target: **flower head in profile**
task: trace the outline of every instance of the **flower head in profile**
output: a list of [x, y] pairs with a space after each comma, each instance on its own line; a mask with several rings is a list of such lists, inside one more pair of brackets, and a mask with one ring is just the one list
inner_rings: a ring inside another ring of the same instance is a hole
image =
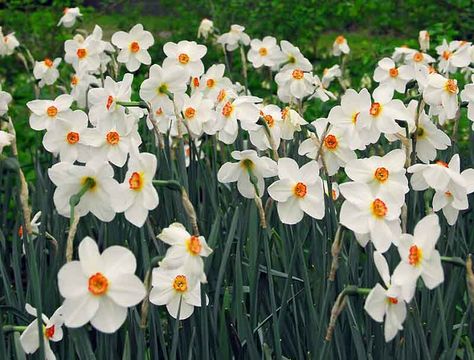
[[67, 28], [73, 27], [78, 17], [82, 17], [82, 15], [79, 8], [78, 7], [70, 8], [66, 7], [63, 11], [63, 15], [60, 19], [57, 25], [57, 26], [61, 26], [62, 25]]
[[278, 162], [278, 173], [279, 179], [269, 186], [268, 191], [269, 195], [277, 202], [277, 210], [281, 221], [286, 224], [295, 224], [301, 221], [305, 213], [314, 218], [319, 219], [323, 218], [325, 210], [324, 205], [323, 183], [319, 175], [319, 166], [317, 162], [311, 161], [299, 168], [298, 164], [292, 158], [280, 158]]
[[421, 277], [427, 288], [432, 289], [436, 287], [444, 281], [444, 275], [439, 252], [434, 248], [437, 242], [441, 231], [437, 214], [432, 214], [426, 216], [417, 223], [414, 230], [414, 234], [402, 234], [398, 244], [398, 249], [401, 259], [401, 261], [393, 273], [392, 280], [393, 284], [401, 287], [404, 300], [408, 303], [413, 298], [418, 278]]
[[[277, 163], [268, 157], [259, 157], [255, 150], [245, 150], [243, 151], [232, 151], [231, 156], [238, 162], [228, 162], [222, 165], [218, 172], [217, 176], [219, 182], [224, 183], [237, 182], [237, 187], [241, 195], [247, 198], [253, 199], [257, 196], [261, 197], [264, 193], [265, 185], [264, 178], [276, 176], [277, 172]], [[257, 184], [258, 195], [256, 194], [254, 186], [251, 181], [250, 176], [253, 176]]]
[[209, 36], [214, 30], [214, 25], [212, 20], [205, 18], [203, 19], [202, 19], [198, 29], [198, 32], [197, 37], [207, 39]]
[[467, 102], [467, 118], [473, 122], [472, 127], [474, 131], [474, 76], [472, 76], [471, 79], [471, 83], [466, 85], [465, 86], [460, 95], [463, 102]]
[[[50, 341], [57, 342], [62, 340], [63, 336], [63, 331], [62, 326], [64, 322], [62, 314], [63, 312], [62, 307], [59, 307], [49, 319], [45, 314], [41, 314], [41, 318], [43, 325], [43, 338], [45, 354], [45, 358], [48, 360], [55, 360], [56, 357], [51, 348], [49, 343]], [[32, 354], [36, 352], [40, 346], [39, 341], [40, 337], [38, 333], [38, 320], [37, 318], [29, 324], [20, 337], [20, 342], [22, 347], [26, 354]], [[25, 309], [30, 316], [38, 317], [37, 310], [29, 304], [27, 302]]]
[[432, 74], [428, 75], [428, 81], [426, 86], [423, 91], [423, 98], [426, 103], [433, 106], [442, 106], [448, 119], [452, 119], [455, 117], [458, 110], [458, 96], [459, 90], [456, 79], [449, 79], [437, 73]]
[[11, 94], [5, 91], [1, 90], [1, 86], [0, 89], [0, 116], [1, 116], [5, 115], [8, 111], [8, 109], [9, 105], [12, 100], [12, 98]]
[[217, 39], [217, 43], [221, 44], [227, 51], [232, 51], [238, 48], [240, 44], [247, 46], [250, 42], [250, 37], [245, 32], [245, 27], [236, 24], [232, 24], [230, 30], [230, 31], [221, 35]]
[[192, 235], [186, 231], [185, 227], [179, 223], [174, 223], [162, 230], [158, 237], [162, 241], [171, 246], [167, 251], [164, 259], [159, 263], [160, 267], [167, 269], [177, 269], [182, 267], [186, 273], [204, 283], [206, 282], [206, 275], [204, 269], [203, 257], [207, 257], [212, 253], [212, 249], [208, 245], [204, 237]]
[[252, 143], [260, 150], [272, 149], [272, 147], [270, 143], [269, 136], [270, 135], [273, 141], [273, 150], [277, 150], [280, 144], [281, 138], [281, 130], [280, 125], [282, 121], [282, 113], [279, 107], [273, 104], [269, 104], [261, 108], [260, 113], [261, 122], [265, 121], [266, 125], [258, 125], [258, 129], [249, 131], [249, 138]]
[[350, 53], [350, 49], [348, 45], [347, 39], [342, 35], [338, 35], [340, 36], [337, 36], [333, 44], [332, 53], [335, 56], [341, 56], [339, 55], [344, 54], [346, 55]]
[[289, 42], [285, 40], [280, 41], [281, 50], [283, 55], [282, 56], [281, 63], [283, 66], [280, 71], [285, 71], [291, 69], [299, 69], [306, 72], [312, 71], [313, 67], [310, 61], [301, 53], [300, 49]]
[[201, 284], [199, 280], [185, 271], [183, 268], [169, 269], [163, 267], [153, 268], [152, 277], [152, 289], [149, 296], [150, 302], [156, 305], [166, 305], [169, 314], [174, 318], [181, 320], [189, 318], [194, 313], [194, 307], [200, 307], [208, 304], [209, 300], [206, 294], [205, 299], [206, 303], [202, 305], [201, 296]]
[[142, 24], [137, 24], [131, 28], [129, 32], [119, 31], [113, 34], [111, 41], [113, 45], [120, 49], [117, 61], [126, 65], [128, 71], [133, 72], [137, 71], [141, 64], [147, 65], [151, 65], [151, 57], [148, 50], [154, 43], [154, 39], [152, 35], [149, 31], [145, 31]]
[[388, 265], [386, 260], [380, 252], [374, 251], [374, 262], [379, 274], [383, 281], [385, 288], [379, 283], [371, 290], [365, 302], [364, 308], [369, 315], [377, 322], [384, 322], [384, 335], [386, 343], [390, 341], [396, 336], [398, 331], [403, 329], [402, 325], [406, 317], [406, 304], [402, 296], [400, 287], [392, 284]]
[[0, 25], [0, 56], [8, 56], [13, 54], [15, 50], [20, 44], [16, 37], [14, 32], [10, 33], [6, 35], [3, 34], [2, 28]]
[[12, 141], [14, 141], [15, 137], [14, 135], [2, 130], [0, 130], [0, 155], [3, 151], [3, 148], [11, 145]]
[[303, 125], [307, 125], [308, 123], [298, 112], [294, 110], [287, 106], [281, 110], [281, 122], [279, 123], [281, 132], [281, 138], [285, 140], [292, 140], [295, 132], [301, 131]]
[[429, 50], [430, 46], [430, 36], [429, 32], [425, 30], [421, 30], [420, 32], [419, 30], [419, 36], [418, 38], [421, 51], [425, 51]]
[[127, 316], [127, 308], [137, 305], [146, 295], [145, 287], [139, 278], [134, 274], [136, 269], [136, 260], [134, 254], [126, 248], [121, 246], [111, 246], [100, 253], [96, 242], [91, 237], [85, 237], [81, 242], [78, 249], [79, 261], [73, 261], [66, 263], [58, 272], [58, 285], [60, 293], [65, 299], [62, 306], [62, 311], [65, 325], [74, 328], [80, 327], [90, 322], [93, 327], [104, 333], [115, 333], [125, 321]]

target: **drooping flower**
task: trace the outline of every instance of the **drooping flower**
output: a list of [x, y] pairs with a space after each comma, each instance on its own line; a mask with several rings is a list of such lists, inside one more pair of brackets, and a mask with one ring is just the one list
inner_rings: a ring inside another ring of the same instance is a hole
[[146, 295], [145, 287], [139, 278], [134, 274], [136, 269], [136, 260], [134, 254], [126, 248], [121, 246], [111, 246], [100, 253], [96, 242], [91, 237], [85, 237], [81, 242], [78, 249], [79, 261], [72, 261], [65, 264], [58, 272], [58, 285], [60, 293], [65, 299], [62, 306], [62, 311], [65, 325], [72, 328], [81, 327], [90, 321], [91, 325], [98, 330], [105, 333], [115, 333], [125, 321], [127, 316], [127, 308], [137, 305]]
[[204, 283], [206, 282], [206, 275], [204, 272], [204, 265], [202, 257], [207, 257], [212, 253], [212, 249], [208, 245], [204, 237], [192, 235], [186, 231], [185, 227], [179, 223], [174, 223], [162, 230], [158, 237], [162, 241], [171, 246], [167, 251], [164, 259], [159, 264], [161, 268], [173, 270], [181, 268], [192, 277]]
[[[49, 319], [45, 314], [40, 315], [43, 323], [43, 337], [45, 356], [46, 360], [55, 360], [56, 357], [51, 348], [49, 343], [50, 341], [57, 342], [62, 340], [63, 336], [63, 332], [62, 328], [63, 322], [62, 311], [63, 313], [62, 307], [59, 307]], [[29, 324], [20, 337], [20, 342], [23, 349], [26, 354], [32, 354], [36, 352], [40, 346], [39, 341], [40, 337], [38, 333], [38, 319], [36, 319]], [[37, 310], [28, 303], [25, 306], [27, 313], [37, 318]]]
[[200, 77], [204, 72], [204, 66], [201, 59], [206, 55], [207, 49], [205, 45], [198, 44], [194, 41], [183, 40], [177, 43], [169, 42], [164, 45], [163, 50], [166, 56], [163, 62], [163, 67], [168, 68], [166, 67], [176, 66], [187, 73], [189, 77]]
[[330, 68], [325, 68], [323, 71], [323, 75], [321, 79], [321, 80], [323, 87], [327, 89], [335, 78], [339, 78], [343, 75], [342, 74], [340, 66], [336, 64], [337, 65], [334, 65]]
[[198, 31], [197, 37], [207, 39], [214, 29], [214, 25], [212, 20], [205, 18], [203, 18], [199, 26]]
[[258, 125], [258, 129], [249, 131], [249, 138], [252, 143], [260, 150], [272, 149], [268, 135], [270, 134], [271, 138], [272, 138], [274, 147], [273, 150], [277, 150], [280, 144], [281, 137], [281, 133], [280, 124], [282, 121], [282, 114], [280, 109], [277, 105], [270, 104], [261, 108], [260, 113], [261, 121], [265, 121], [267, 126], [262, 125]]
[[240, 44], [247, 46], [250, 42], [250, 37], [244, 31], [245, 27], [235, 24], [231, 26], [230, 31], [221, 35], [217, 38], [217, 43], [221, 44], [228, 51], [232, 51], [238, 48]]
[[15, 50], [20, 44], [16, 37], [14, 32], [10, 33], [6, 35], [3, 34], [2, 28], [0, 25], [0, 56], [7, 56], [12, 55]]
[[111, 198], [117, 195], [118, 185], [117, 181], [113, 179], [114, 173], [113, 168], [106, 162], [90, 161], [84, 166], [80, 166], [65, 162], [60, 162], [54, 165], [48, 170], [48, 174], [51, 180], [57, 187], [53, 196], [55, 206], [59, 214], [66, 217], [70, 217], [71, 209], [69, 201], [72, 196], [77, 194], [86, 184], [90, 184], [88, 189], [82, 196], [79, 203], [75, 208], [76, 216], [81, 217], [91, 212], [101, 221], [108, 222], [114, 218], [116, 212], [112, 209], [111, 202]]
[[397, 243], [401, 232], [399, 216], [405, 199], [393, 193], [390, 189], [382, 188], [376, 193], [372, 191], [369, 185], [364, 183], [349, 182], [340, 185], [339, 188], [345, 199], [340, 211], [340, 223], [356, 233], [361, 234], [370, 234], [370, 238], [378, 252], [386, 252], [392, 243]]
[[[228, 183], [237, 181], [237, 187], [241, 195], [247, 198], [253, 199], [257, 196], [263, 196], [265, 185], [264, 178], [275, 176], [277, 173], [277, 163], [268, 157], [259, 157], [255, 150], [245, 150], [243, 151], [232, 151], [231, 156], [239, 162], [228, 162], [222, 165], [217, 174], [218, 181], [222, 183]], [[250, 171], [257, 181], [258, 194], [256, 194], [254, 187], [250, 179]]]
[[417, 280], [421, 276], [427, 288], [432, 289], [436, 287], [444, 281], [444, 275], [439, 252], [434, 248], [441, 232], [437, 215], [432, 214], [426, 216], [417, 223], [414, 230], [414, 234], [402, 234], [397, 245], [401, 260], [394, 272], [392, 278], [393, 284], [401, 287], [403, 297], [406, 302], [410, 302], [414, 294]]
[[152, 182], [156, 172], [157, 164], [156, 156], [150, 153], [140, 153], [133, 151], [128, 163], [128, 168], [124, 182], [119, 185], [117, 196], [112, 198], [112, 207], [117, 212], [124, 212], [125, 218], [137, 227], [142, 227], [147, 219], [149, 212], [157, 207], [159, 203], [158, 193], [154, 187]]
[[396, 336], [398, 331], [403, 329], [402, 325], [406, 317], [406, 304], [401, 295], [401, 287], [392, 284], [387, 261], [379, 251], [374, 251], [374, 262], [379, 274], [383, 281], [385, 288], [379, 283], [371, 290], [365, 302], [364, 308], [369, 315], [377, 322], [384, 322], [384, 335], [386, 343], [390, 341]]
[[332, 53], [335, 56], [341, 56], [339, 55], [344, 54], [346, 55], [350, 53], [350, 49], [348, 45], [347, 39], [342, 35], [338, 35], [340, 36], [337, 36], [333, 44]]
[[319, 176], [319, 166], [317, 162], [311, 161], [299, 168], [297, 162], [290, 158], [280, 158], [278, 162], [278, 173], [279, 179], [270, 185], [268, 189], [268, 193], [273, 199], [277, 201], [277, 210], [281, 221], [286, 224], [295, 224], [301, 221], [305, 213], [314, 218], [319, 219], [323, 218], [325, 210], [324, 205], [324, 197], [322, 180]]
[[63, 15], [59, 21], [57, 25], [57, 26], [61, 26], [62, 25], [67, 28], [73, 27], [78, 17], [82, 17], [82, 15], [79, 8], [78, 7], [70, 8], [66, 7], [63, 12]]
[[119, 48], [120, 52], [117, 58], [117, 61], [126, 65], [128, 71], [133, 72], [139, 69], [141, 64], [147, 65], [151, 65], [151, 57], [148, 50], [154, 43], [154, 39], [152, 35], [149, 31], [145, 31], [142, 24], [137, 24], [131, 28], [129, 32], [119, 31], [113, 34], [111, 40], [112, 44]]
[[294, 136], [294, 132], [298, 132], [301, 131], [301, 126], [308, 124], [307, 122], [299, 113], [287, 106], [281, 110], [281, 122], [279, 123], [281, 131], [281, 138], [287, 140], [292, 140]]
[[201, 297], [201, 284], [199, 280], [185, 272], [183, 268], [173, 269], [167, 269], [163, 267], [153, 268], [152, 277], [152, 289], [149, 296], [150, 302], [156, 305], [166, 305], [169, 314], [174, 318], [181, 320], [189, 318], [194, 313], [194, 307], [200, 307], [208, 304], [209, 300], [205, 294], [206, 304], [202, 304]]
[[425, 51], [429, 50], [430, 46], [430, 36], [429, 32], [425, 30], [421, 30], [420, 32], [419, 30], [419, 36], [418, 38], [421, 51]]
[[442, 106], [448, 119], [452, 119], [455, 117], [458, 110], [458, 96], [459, 90], [456, 79], [449, 79], [437, 73], [432, 74], [428, 75], [428, 82], [423, 91], [423, 98], [426, 103], [433, 106]]
[[40, 80], [38, 84], [41, 88], [45, 85], [51, 85], [55, 83], [59, 76], [59, 72], [57, 68], [61, 62], [62, 58], [56, 58], [53, 62], [50, 58], [46, 58], [42, 61], [36, 61], [34, 67], [33, 72], [35, 79]]

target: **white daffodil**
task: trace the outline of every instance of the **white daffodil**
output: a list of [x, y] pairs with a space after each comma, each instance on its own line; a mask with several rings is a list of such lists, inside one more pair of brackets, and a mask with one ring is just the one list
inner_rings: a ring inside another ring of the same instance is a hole
[[90, 321], [91, 325], [98, 330], [105, 333], [115, 333], [125, 321], [127, 316], [127, 308], [137, 305], [146, 295], [145, 287], [139, 278], [134, 274], [136, 270], [136, 260], [134, 254], [126, 248], [121, 246], [111, 246], [100, 253], [96, 242], [91, 237], [85, 237], [78, 246], [79, 261], [72, 261], [65, 264], [58, 272], [58, 285], [60, 293], [65, 299], [62, 306], [62, 311], [65, 325], [74, 328], [81, 327]]
[[197, 37], [207, 39], [209, 36], [214, 30], [214, 25], [212, 20], [205, 18], [203, 19], [202, 19], [198, 29], [198, 32]]
[[105, 120], [110, 120], [114, 122], [118, 120], [122, 120], [125, 113], [125, 108], [116, 103], [119, 102], [129, 102], [131, 99], [133, 75], [128, 73], [124, 75], [123, 80], [117, 82], [108, 76], [105, 79], [103, 88], [93, 88], [88, 91], [89, 118], [92, 124], [96, 127], [101, 122]]
[[414, 234], [402, 234], [397, 245], [401, 260], [394, 272], [392, 278], [392, 284], [402, 287], [402, 296], [406, 302], [410, 302], [414, 295], [417, 280], [421, 276], [425, 285], [428, 289], [432, 289], [436, 287], [444, 281], [444, 275], [439, 252], [434, 248], [437, 242], [441, 231], [437, 214], [432, 214], [426, 216], [417, 223], [414, 230]]
[[164, 67], [154, 64], [149, 68], [149, 78], [142, 82], [139, 93], [141, 99], [150, 103], [154, 109], [162, 108], [166, 112], [173, 112], [174, 110], [173, 102], [169, 97], [169, 93], [176, 95], [184, 94], [187, 89], [188, 74], [176, 66], [168, 67]]
[[468, 103], [467, 108], [467, 118], [473, 122], [472, 127], [474, 131], [474, 75], [471, 79], [472, 83], [466, 85], [463, 90], [462, 90], [460, 95], [463, 102], [467, 102]]
[[379, 61], [374, 73], [374, 80], [382, 86], [386, 86], [393, 90], [395, 90], [400, 93], [404, 94], [406, 89], [406, 85], [410, 80], [414, 78], [414, 72], [413, 68], [407, 65], [403, 65], [399, 67], [397, 67], [392, 59], [386, 57]]
[[395, 194], [389, 189], [385, 187], [380, 189], [377, 193], [373, 192], [368, 184], [353, 182], [340, 184], [339, 188], [345, 199], [340, 211], [340, 223], [356, 233], [361, 234], [370, 234], [370, 239], [373, 243], [377, 251], [383, 252], [387, 251], [392, 243], [397, 244], [401, 231], [399, 218], [404, 201], [404, 197]]
[[84, 131], [88, 125], [88, 119], [86, 114], [81, 110], [75, 110], [63, 117], [62, 119], [55, 122], [54, 126], [50, 126], [43, 138], [43, 145], [47, 151], [59, 155], [61, 161], [73, 163], [77, 160], [84, 163], [88, 161], [90, 157], [88, 143], [83, 139]]
[[207, 257], [212, 253], [212, 249], [208, 245], [204, 237], [192, 235], [188, 233], [183, 225], [179, 223], [174, 223], [162, 230], [158, 237], [162, 241], [171, 246], [167, 251], [164, 259], [159, 264], [161, 268], [173, 270], [178, 269], [182, 267], [186, 273], [204, 283], [207, 281], [204, 271], [204, 265], [202, 257]]
[[310, 95], [314, 92], [313, 77], [311, 73], [305, 72], [301, 69], [289, 69], [279, 72], [275, 77], [275, 81], [278, 85], [278, 89], [277, 93], [280, 100], [287, 103], [291, 102], [291, 99], [301, 99], [306, 96]]
[[15, 136], [9, 133], [2, 130], [0, 130], [0, 154], [3, 152], [3, 148], [11, 145], [11, 144], [13, 140], [14, 142]]
[[61, 120], [67, 120], [73, 111], [70, 108], [73, 101], [73, 96], [66, 94], [58, 96], [55, 100], [34, 100], [30, 101], [25, 105], [30, 109], [31, 113], [29, 120], [29, 123], [32, 129], [37, 130], [41, 130], [48, 129], [55, 124], [56, 121]]
[[199, 88], [205, 95], [208, 98], [215, 102], [217, 101], [217, 97], [222, 89], [230, 89], [232, 85], [231, 81], [226, 77], [224, 77], [225, 69], [225, 65], [221, 64], [214, 64], [210, 67], [209, 67], [205, 74], [201, 76]]
[[409, 121], [410, 115], [407, 109], [401, 100], [397, 99], [393, 99], [393, 93], [392, 89], [386, 86], [380, 86], [372, 93], [373, 101], [369, 110], [360, 113], [357, 119], [356, 126], [367, 132], [367, 136], [370, 143], [377, 143], [381, 133], [388, 134], [393, 134], [401, 131], [402, 129], [396, 122], [395, 120]]
[[0, 56], [7, 56], [12, 55], [15, 50], [20, 44], [16, 37], [14, 32], [6, 35], [3, 34], [2, 28], [0, 25]]
[[430, 36], [429, 32], [425, 30], [421, 30], [420, 32], [419, 30], [419, 36], [418, 38], [421, 51], [425, 51], [429, 50], [430, 46]]
[[148, 50], [154, 43], [154, 39], [152, 35], [149, 31], [145, 31], [142, 24], [137, 24], [131, 28], [129, 32], [119, 31], [113, 34], [111, 40], [112, 44], [119, 48], [120, 52], [117, 58], [117, 61], [125, 64], [128, 71], [133, 72], [137, 71], [141, 64], [147, 65], [151, 65], [151, 57]]
[[104, 50], [104, 44], [93, 37], [89, 36], [85, 39], [80, 35], [76, 35], [73, 39], [67, 40], [64, 45], [65, 53], [65, 57], [64, 55], [65, 62], [71, 64], [76, 71], [84, 70], [91, 71], [95, 71], [99, 69], [101, 63], [100, 60], [100, 55]]
[[117, 181], [113, 179], [114, 173], [113, 168], [106, 162], [90, 161], [84, 166], [80, 166], [65, 162], [60, 162], [54, 165], [48, 170], [48, 174], [51, 180], [57, 187], [53, 196], [55, 206], [59, 214], [69, 218], [71, 213], [70, 200], [72, 196], [78, 194], [85, 185], [90, 183], [89, 189], [84, 193], [75, 209], [77, 216], [81, 217], [91, 212], [101, 221], [108, 222], [112, 220], [115, 216], [115, 211], [112, 209], [111, 202], [112, 197], [117, 196], [118, 185]]
[[287, 107], [283, 108], [281, 112], [281, 120], [282, 120], [279, 124], [281, 131], [281, 138], [287, 140], [292, 140], [294, 136], [294, 132], [298, 132], [301, 131], [301, 126], [309, 123], [301, 117], [298, 112], [294, 110], [287, 106]]
[[102, 28], [96, 24], [90, 37], [98, 41], [101, 45], [104, 50], [99, 53], [100, 61], [100, 67], [98, 72], [103, 74], [103, 73], [107, 72], [107, 65], [112, 59], [108, 53], [114, 53], [115, 49], [110, 42], [102, 40], [103, 34]]
[[437, 150], [445, 150], [451, 145], [451, 141], [450, 137], [435, 125], [428, 115], [423, 110], [418, 120], [417, 134], [417, 138], [415, 151], [418, 158], [424, 163], [428, 163], [436, 158], [437, 154]]
[[183, 40], [177, 43], [169, 42], [164, 45], [163, 50], [166, 56], [167, 56], [163, 62], [163, 67], [167, 67], [176, 66], [185, 71], [191, 77], [200, 77], [204, 72], [204, 66], [201, 59], [206, 55], [207, 49], [205, 45], [198, 44], [194, 41], [189, 41]]
[[78, 7], [70, 8], [66, 7], [63, 11], [63, 15], [59, 21], [57, 25], [57, 26], [61, 26], [62, 25], [67, 28], [73, 27], [78, 17], [82, 17], [82, 15], [79, 8]]
[[334, 127], [343, 129], [346, 133], [346, 137], [349, 143], [349, 147], [352, 151], [357, 149], [361, 150], [365, 149], [370, 140], [366, 135], [366, 130], [357, 126], [357, 122], [361, 113], [366, 113], [370, 110], [371, 104], [370, 94], [367, 89], [363, 89], [358, 93], [352, 89], [348, 89], [341, 98], [341, 105], [335, 106], [331, 109], [328, 116], [328, 120]]
[[252, 144], [256, 146], [260, 150], [272, 149], [268, 136], [267, 131], [269, 132], [272, 139], [273, 139], [274, 149], [272, 150], [277, 150], [280, 144], [281, 138], [281, 131], [280, 124], [282, 121], [282, 114], [280, 108], [275, 105], [271, 104], [265, 106], [261, 108], [260, 112], [260, 116], [262, 120], [266, 122], [267, 128], [263, 125], [258, 125], [258, 128], [255, 130], [249, 130], [249, 138]]
[[319, 175], [319, 166], [317, 162], [311, 161], [300, 168], [296, 162], [290, 158], [280, 158], [278, 162], [278, 173], [279, 179], [269, 186], [268, 191], [269, 195], [277, 202], [277, 210], [281, 221], [286, 224], [295, 224], [301, 221], [305, 213], [316, 219], [323, 219], [325, 210], [324, 203], [323, 183]]
[[260, 112], [256, 104], [257, 103], [263, 101], [260, 98], [252, 96], [240, 96], [234, 99], [229, 99], [219, 105], [216, 110], [217, 114], [217, 129], [219, 130], [218, 139], [226, 144], [230, 144], [234, 142], [238, 134], [238, 125], [237, 120], [239, 120], [241, 125], [244, 130], [253, 130], [258, 128], [257, 122], [260, 115]]
[[318, 76], [314, 74], [312, 83], [314, 87], [313, 94], [308, 98], [311, 99], [317, 98], [324, 102], [328, 101], [330, 99], [336, 100], [336, 96], [331, 92], [325, 88], [322, 82]]
[[8, 111], [8, 107], [11, 101], [12, 101], [12, 97], [8, 92], [4, 91], [1, 90], [1, 87], [0, 90], [0, 116], [1, 116], [5, 115]]
[[139, 153], [134, 150], [128, 162], [128, 169], [123, 183], [119, 185], [117, 196], [113, 197], [111, 202], [113, 209], [117, 212], [124, 212], [125, 218], [137, 227], [142, 227], [147, 219], [149, 211], [155, 209], [159, 203], [158, 193], [154, 187], [152, 182], [156, 172], [157, 164], [157, 160], [155, 155], [148, 153]]
[[396, 47], [392, 56], [393, 61], [397, 62], [401, 62], [405, 61], [406, 57], [409, 56], [415, 52], [416, 52], [416, 50], [408, 47], [409, 46], [404, 45], [400, 47]]
[[91, 85], [93, 84], [98, 86], [100, 81], [99, 79], [92, 75], [86, 70], [83, 69], [78, 71], [72, 75], [70, 80], [71, 92], [70, 94], [77, 103], [78, 107], [85, 109], [86, 105], [87, 99], [87, 94]]
[[443, 43], [437, 47], [436, 46], [436, 51], [439, 56], [439, 62], [438, 67], [441, 72], [446, 73], [454, 73], [460, 68], [467, 67], [471, 63], [471, 59], [470, 52], [471, 43], [464, 41], [451, 41], [448, 45], [447, 40], [443, 39]]
[[442, 106], [446, 113], [446, 115], [449, 119], [453, 119], [455, 117], [458, 110], [458, 97], [459, 89], [457, 85], [457, 80], [446, 78], [439, 74], [434, 73], [429, 75], [428, 76], [428, 81], [427, 85], [423, 91], [423, 98], [426, 103], [433, 106]]
[[276, 66], [281, 59], [282, 58], [282, 54], [277, 42], [276, 38], [270, 36], [266, 36], [261, 40], [257, 39], [253, 39], [250, 43], [251, 48], [250, 49], [247, 56], [249, 61], [251, 62], [254, 68], [259, 68], [262, 66], [272, 67]]
[[167, 269], [163, 267], [153, 269], [152, 275], [152, 288], [149, 296], [150, 302], [156, 305], [166, 305], [169, 314], [174, 318], [181, 320], [189, 318], [194, 311], [194, 307], [200, 307], [209, 303], [207, 295], [205, 295], [206, 303], [202, 305], [201, 298], [201, 288], [200, 281], [187, 273], [182, 268], [174, 269]]
[[354, 181], [368, 184], [371, 187], [372, 191], [376, 193], [383, 188], [386, 188], [401, 198], [409, 191], [408, 182], [405, 173], [406, 171], [404, 167], [406, 159], [405, 151], [401, 149], [396, 149], [391, 151], [382, 157], [378, 156], [372, 156], [368, 158], [354, 160], [346, 165], [345, 170], [346, 174]]
[[[277, 163], [268, 157], [259, 157], [255, 150], [246, 150], [242, 151], [232, 151], [231, 156], [239, 162], [228, 162], [222, 165], [217, 174], [218, 181], [222, 183], [228, 183], [237, 181], [237, 187], [241, 195], [247, 198], [253, 199], [258, 195], [259, 197], [263, 196], [265, 185], [264, 178], [276, 176], [277, 172]], [[250, 173], [256, 178], [257, 184], [258, 194], [255, 193], [254, 185], [250, 182]]]
[[337, 65], [334, 65], [330, 68], [325, 68], [323, 71], [323, 75], [321, 79], [321, 80], [323, 87], [327, 89], [335, 78], [339, 78], [343, 75], [342, 74], [340, 66], [336, 64]]
[[338, 35], [340, 36], [337, 36], [333, 44], [332, 53], [335, 56], [341, 56], [339, 55], [344, 54], [346, 55], [350, 53], [350, 49], [348, 45], [347, 39], [342, 35]]
[[59, 72], [57, 68], [61, 62], [62, 58], [56, 58], [53, 62], [50, 58], [46, 58], [42, 61], [36, 61], [34, 66], [33, 73], [35, 79], [40, 80], [38, 84], [41, 88], [45, 85], [50, 85], [54, 84], [59, 77]]
[[286, 40], [282, 40], [280, 43], [282, 53], [282, 57], [281, 62], [283, 66], [280, 71], [285, 71], [291, 69], [299, 69], [306, 72], [312, 71], [313, 67], [310, 61], [304, 57], [299, 48], [295, 46]]
[[384, 282], [385, 288], [379, 283], [371, 290], [365, 302], [364, 308], [369, 315], [377, 322], [384, 322], [384, 335], [386, 343], [390, 341], [396, 336], [398, 331], [403, 329], [402, 325], [406, 317], [406, 304], [401, 295], [401, 287], [391, 284], [391, 279], [387, 262], [380, 252], [374, 251], [374, 262], [380, 276]]
[[339, 168], [344, 166], [349, 162], [356, 159], [357, 157], [354, 151], [349, 148], [347, 138], [343, 129], [332, 126], [331, 125], [325, 133], [327, 125], [327, 119], [321, 118], [313, 122], [317, 131], [317, 136], [310, 132], [310, 137], [302, 142], [298, 149], [298, 155], [305, 155], [312, 159], [316, 159], [319, 151], [321, 151], [321, 155], [324, 159], [324, 163], [329, 176], [336, 174]]
[[230, 31], [221, 35], [217, 38], [217, 43], [221, 44], [228, 51], [232, 51], [238, 48], [240, 44], [247, 46], [250, 42], [250, 38], [244, 31], [245, 27], [235, 24], [231, 26]]
[[214, 105], [211, 99], [203, 99], [203, 95], [202, 92], [196, 92], [190, 97], [186, 94], [184, 95], [183, 104], [181, 110], [185, 121], [188, 127], [190, 132], [194, 137], [202, 136], [203, 130], [206, 134], [213, 135], [217, 132], [216, 113], [213, 109]]
[[416, 72], [421, 70], [419, 69], [424, 68], [428, 68], [434, 61], [435, 63], [435, 59], [429, 55], [429, 54], [414, 50], [412, 53], [406, 55], [405, 59], [405, 63], [411, 67], [414, 71], [412, 74], [412, 78], [416, 78]]
[[[49, 343], [50, 341], [57, 342], [62, 340], [63, 336], [63, 331], [62, 326], [64, 322], [62, 315], [62, 307], [59, 307], [49, 319], [45, 314], [40, 315], [43, 323], [43, 339], [45, 355], [46, 360], [55, 360], [56, 357], [51, 348]], [[38, 333], [38, 319], [36, 319], [29, 324], [20, 337], [20, 342], [23, 349], [26, 354], [32, 354], [36, 352], [40, 346], [39, 341], [40, 337]], [[27, 313], [37, 318], [37, 310], [28, 303], [25, 306]]]
[[123, 119], [114, 123], [102, 123], [96, 128], [87, 128], [83, 136], [86, 143], [90, 145], [96, 160], [108, 161], [117, 166], [121, 167], [125, 164], [128, 155], [132, 150], [137, 148], [141, 143], [141, 139], [138, 133], [138, 126], [135, 122], [134, 116], [129, 114], [123, 114]]

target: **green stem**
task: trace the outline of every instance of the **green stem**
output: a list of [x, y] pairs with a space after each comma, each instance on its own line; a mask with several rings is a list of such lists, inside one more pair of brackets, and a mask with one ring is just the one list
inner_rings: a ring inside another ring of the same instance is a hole
[[465, 261], [459, 257], [453, 257], [441, 256], [441, 261], [453, 264], [454, 265], [462, 267], [465, 267], [466, 265]]
[[21, 326], [9, 325], [5, 325], [2, 327], [2, 331], [7, 332], [14, 332], [18, 331], [20, 332], [24, 331], [27, 327], [28, 326]]
[[70, 207], [70, 224], [72, 225], [74, 221], [74, 211], [75, 207], [79, 204], [80, 200], [85, 193], [90, 189], [96, 185], [96, 183], [94, 179], [90, 177], [88, 177], [81, 188], [79, 192], [72, 196], [71, 197], [69, 201]]
[[178, 181], [174, 180], [154, 180], [152, 181], [153, 185], [154, 185], [158, 187], [163, 187], [167, 188], [171, 190], [175, 190], [181, 192], [182, 192], [182, 187]]
[[247, 65], [245, 53], [244, 49], [242, 44], [240, 44], [240, 51], [242, 66], [242, 73], [244, 80], [245, 90], [245, 94], [248, 95], [249, 94], [248, 89], [248, 80]]
[[149, 109], [149, 107], [147, 103], [143, 101], [131, 101], [127, 102], [123, 101], [117, 101], [116, 104], [119, 105], [127, 107], [140, 107], [145, 109]]

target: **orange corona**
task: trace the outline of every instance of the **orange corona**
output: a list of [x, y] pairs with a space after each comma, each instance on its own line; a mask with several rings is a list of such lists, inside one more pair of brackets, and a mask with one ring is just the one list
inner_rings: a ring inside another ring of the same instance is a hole
[[102, 295], [106, 293], [109, 285], [108, 280], [102, 273], [99, 272], [89, 277], [88, 284], [88, 289], [93, 295], [98, 296]]
[[304, 198], [306, 195], [307, 191], [307, 187], [304, 183], [300, 182], [298, 182], [295, 186], [293, 190], [295, 196], [299, 198]]

